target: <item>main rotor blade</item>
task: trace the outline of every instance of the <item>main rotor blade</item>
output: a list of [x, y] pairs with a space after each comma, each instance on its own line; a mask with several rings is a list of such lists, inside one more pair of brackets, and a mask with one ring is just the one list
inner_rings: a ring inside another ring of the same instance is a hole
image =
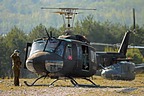
[[68, 10], [97, 10], [95, 9], [91, 9], [79, 8], [51, 8], [45, 7], [41, 7], [41, 9], [55, 9]]
[[58, 8], [53, 8], [41, 7], [41, 9], [60, 9]]
[[71, 15], [75, 14], [79, 14], [83, 12], [67, 12], [59, 11], [55, 11], [57, 12], [52, 12], [52, 13], [65, 14], [70, 14], [68, 15], [72, 14]]
[[95, 9], [88, 9], [80, 8], [77, 10], [97, 10]]

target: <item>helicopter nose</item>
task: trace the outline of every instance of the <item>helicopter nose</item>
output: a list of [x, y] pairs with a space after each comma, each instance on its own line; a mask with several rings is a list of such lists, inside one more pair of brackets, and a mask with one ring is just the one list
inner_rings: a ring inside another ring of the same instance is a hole
[[28, 69], [29, 70], [32, 72], [36, 72], [36, 70], [34, 68], [33, 63], [33, 59], [29, 59], [27, 60], [26, 61], [26, 66]]
[[49, 72], [56, 72], [60, 71], [63, 67], [63, 61], [62, 57], [54, 53], [44, 52], [38, 52], [34, 54], [29, 57], [26, 62], [26, 65], [29, 70], [33, 72], [37, 72], [37, 73], [41, 74]]
[[46, 70], [50, 72], [56, 72], [60, 71], [63, 67], [63, 61], [61, 60], [46, 60], [45, 63]]

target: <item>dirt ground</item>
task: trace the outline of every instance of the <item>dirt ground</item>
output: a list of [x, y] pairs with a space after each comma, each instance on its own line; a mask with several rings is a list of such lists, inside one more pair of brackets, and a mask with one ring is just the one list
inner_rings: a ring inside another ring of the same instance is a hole
[[[102, 78], [98, 76], [94, 76], [92, 80], [97, 84], [101, 86], [99, 87], [75, 87], [68, 81], [70, 80], [61, 80], [55, 83], [54, 86], [49, 86], [45, 85], [48, 84], [54, 80], [51, 79], [43, 79], [39, 80], [36, 84], [38, 86], [33, 86], [29, 87], [24, 84], [24, 81], [28, 81], [29, 84], [31, 82], [36, 79], [20, 79], [20, 86], [17, 86], [17, 87], [13, 85], [13, 79], [0, 79], [0, 96], [144, 96], [144, 74], [139, 74], [141, 75], [137, 75], [135, 80], [131, 81], [112, 80], [107, 80]], [[86, 84], [91, 84], [86, 81], [81, 79], [75, 79], [79, 82], [77, 83]]]

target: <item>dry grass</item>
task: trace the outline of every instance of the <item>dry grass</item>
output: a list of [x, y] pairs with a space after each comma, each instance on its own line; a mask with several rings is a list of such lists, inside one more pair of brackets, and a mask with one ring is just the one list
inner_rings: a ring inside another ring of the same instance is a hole
[[[73, 87], [73, 85], [68, 81], [70, 80], [61, 80], [57, 82], [56, 82], [54, 87], [42, 86], [36, 86], [28, 87], [22, 82], [26, 81], [31, 82], [35, 79], [20, 79], [21, 85], [22, 86], [17, 87], [13, 85], [13, 79], [0, 79], [0, 96], [15, 96], [13, 95], [22, 96], [34, 96], [38, 95], [45, 96], [82, 96], [111, 96], [109, 95], [118, 96], [144, 96], [144, 74], [141, 74], [137, 75], [135, 80], [131, 81], [112, 80], [107, 80], [102, 78], [98, 76], [94, 76], [93, 79], [93, 81], [97, 84], [101, 86], [97, 88], [75, 87]], [[42, 79], [37, 82], [36, 84], [48, 84], [54, 80], [50, 79], [49, 79], [45, 78], [47, 79]], [[91, 84], [86, 81], [81, 79], [76, 79], [79, 83], [84, 84]]]

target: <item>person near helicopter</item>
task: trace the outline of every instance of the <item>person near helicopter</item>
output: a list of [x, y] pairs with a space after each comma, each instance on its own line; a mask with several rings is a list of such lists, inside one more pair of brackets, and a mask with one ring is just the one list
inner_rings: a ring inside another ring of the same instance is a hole
[[21, 62], [19, 54], [20, 54], [19, 50], [14, 50], [13, 54], [10, 56], [12, 59], [12, 67], [14, 78], [14, 84], [15, 86], [19, 86], [19, 82], [20, 72]]

